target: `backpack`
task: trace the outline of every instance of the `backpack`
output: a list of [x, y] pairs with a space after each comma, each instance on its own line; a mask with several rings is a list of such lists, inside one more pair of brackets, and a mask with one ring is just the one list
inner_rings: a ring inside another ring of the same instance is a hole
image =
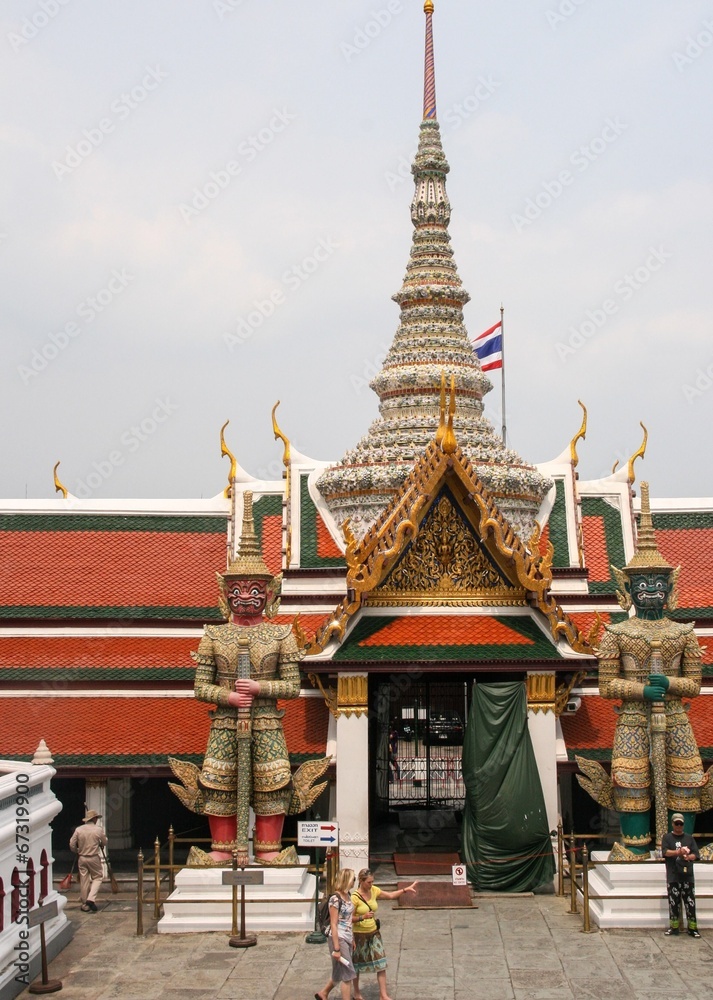
[[325, 897], [318, 903], [317, 910], [317, 925], [320, 931], [325, 935], [329, 934], [330, 927], [329, 897]]

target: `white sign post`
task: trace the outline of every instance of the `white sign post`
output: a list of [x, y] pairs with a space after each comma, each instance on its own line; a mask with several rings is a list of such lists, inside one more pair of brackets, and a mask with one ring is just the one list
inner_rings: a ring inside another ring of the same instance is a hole
[[452, 884], [455, 886], [467, 886], [466, 866], [462, 864], [457, 864], [452, 866]]

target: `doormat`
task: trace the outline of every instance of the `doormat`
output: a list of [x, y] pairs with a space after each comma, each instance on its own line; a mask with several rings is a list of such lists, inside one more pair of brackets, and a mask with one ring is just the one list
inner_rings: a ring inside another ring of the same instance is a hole
[[396, 874], [400, 876], [425, 875], [451, 875], [452, 866], [460, 862], [459, 853], [435, 853], [424, 852], [412, 853], [394, 853], [393, 858]]
[[[435, 909], [470, 908], [474, 907], [469, 886], [455, 886], [450, 883], [442, 882], [419, 882], [414, 893], [405, 893], [398, 898], [399, 907], [417, 909]], [[399, 881], [398, 888], [404, 888], [410, 884], [409, 882]]]

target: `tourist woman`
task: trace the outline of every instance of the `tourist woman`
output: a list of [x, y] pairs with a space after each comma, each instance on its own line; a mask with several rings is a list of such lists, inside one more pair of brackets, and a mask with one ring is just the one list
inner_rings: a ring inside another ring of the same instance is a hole
[[350, 984], [357, 976], [352, 962], [354, 907], [349, 891], [354, 887], [355, 877], [352, 869], [339, 869], [333, 884], [333, 891], [329, 899], [330, 924], [328, 934], [328, 943], [332, 960], [332, 968], [331, 977], [321, 992], [315, 993], [315, 1000], [327, 1000], [329, 994], [335, 984], [339, 983], [341, 991], [342, 1000], [350, 1000]]
[[390, 1000], [386, 987], [386, 973], [387, 961], [378, 923], [375, 916], [380, 898], [386, 900], [397, 899], [406, 892], [416, 892], [417, 881], [408, 886], [391, 892], [385, 891], [374, 885], [374, 877], [370, 870], [362, 869], [358, 876], [358, 887], [352, 891], [351, 898], [354, 905], [354, 939], [353, 962], [356, 973], [354, 1000], [364, 1000], [360, 993], [359, 978], [361, 973], [376, 973], [379, 987], [380, 1000]]

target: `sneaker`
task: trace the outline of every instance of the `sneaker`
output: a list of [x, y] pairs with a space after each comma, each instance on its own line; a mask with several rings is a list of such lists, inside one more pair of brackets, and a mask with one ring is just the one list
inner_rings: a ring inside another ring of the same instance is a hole
[[96, 904], [92, 901], [87, 901], [87, 906], [90, 911], [95, 913], [98, 912], [98, 908]]
[[694, 938], [699, 938], [702, 936], [701, 935], [698, 930], [689, 928], [688, 933], [688, 935]]
[[670, 927], [664, 932], [665, 936], [678, 936], [679, 934], [679, 929]]

